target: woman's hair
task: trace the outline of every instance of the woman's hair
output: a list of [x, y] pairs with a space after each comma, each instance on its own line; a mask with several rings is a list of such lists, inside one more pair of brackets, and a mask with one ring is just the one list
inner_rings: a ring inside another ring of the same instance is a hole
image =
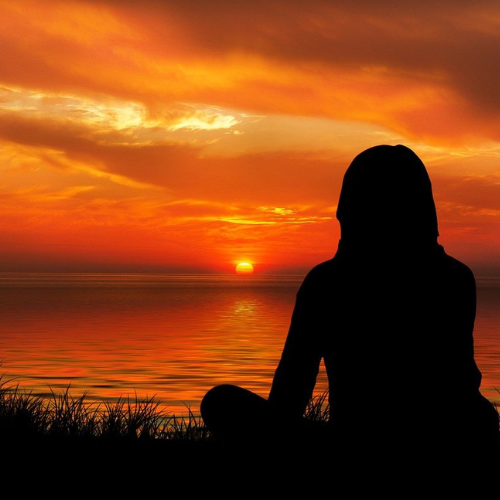
[[369, 238], [375, 238], [380, 241], [409, 240], [435, 243], [439, 234], [435, 204], [433, 198], [431, 182], [424, 164], [412, 150], [402, 145], [391, 146], [387, 145], [380, 145], [368, 149], [356, 156], [345, 173], [337, 210], [337, 218], [341, 224], [341, 240], [365, 240]]

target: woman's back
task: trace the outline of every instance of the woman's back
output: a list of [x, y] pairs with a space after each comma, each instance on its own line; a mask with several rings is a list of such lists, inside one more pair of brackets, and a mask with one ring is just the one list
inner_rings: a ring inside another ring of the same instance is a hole
[[473, 275], [465, 265], [445, 254], [440, 246], [432, 254], [415, 262], [413, 256], [398, 255], [382, 266], [380, 256], [377, 265], [360, 264], [339, 252], [334, 259], [316, 267], [307, 278], [298, 296], [298, 307], [308, 307], [307, 318], [315, 318], [311, 330], [316, 332], [317, 349], [321, 352], [328, 375], [330, 391], [330, 409], [332, 421], [342, 428], [353, 425], [358, 431], [364, 428], [369, 436], [375, 429], [415, 426], [417, 424], [429, 434], [429, 426], [451, 430], [453, 411], [478, 395], [481, 377], [474, 360], [472, 335], [475, 311], [475, 287]]

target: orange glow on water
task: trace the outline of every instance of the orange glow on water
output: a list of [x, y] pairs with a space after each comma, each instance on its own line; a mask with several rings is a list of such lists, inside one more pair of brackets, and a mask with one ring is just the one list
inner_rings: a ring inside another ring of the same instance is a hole
[[77, 398], [86, 392], [88, 401], [106, 399], [155, 397], [167, 411], [180, 415], [186, 413], [189, 406], [196, 414], [203, 394], [213, 385], [226, 382], [241, 384], [266, 397], [282, 349], [292, 309], [298, 281], [283, 282], [275, 289], [271, 280], [264, 293], [252, 283], [234, 274], [210, 282], [204, 277], [199, 281], [182, 278], [165, 286], [162, 277], [145, 287], [140, 276], [137, 287], [129, 283], [108, 285], [109, 276], [101, 281], [106, 286], [87, 284], [81, 287], [67, 286], [0, 288], [0, 351], [2, 355], [1, 372], [24, 388], [49, 396], [51, 388], [58, 394], [70, 387], [70, 393]]

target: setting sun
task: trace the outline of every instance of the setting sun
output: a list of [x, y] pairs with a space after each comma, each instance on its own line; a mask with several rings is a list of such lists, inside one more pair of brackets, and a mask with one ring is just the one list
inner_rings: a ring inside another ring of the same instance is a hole
[[240, 262], [242, 263], [238, 263], [235, 269], [236, 273], [239, 274], [252, 274], [254, 271], [253, 265], [247, 262]]

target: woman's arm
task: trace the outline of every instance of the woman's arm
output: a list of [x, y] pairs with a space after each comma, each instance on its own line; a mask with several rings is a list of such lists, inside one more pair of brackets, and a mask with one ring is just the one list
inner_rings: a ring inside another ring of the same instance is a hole
[[317, 339], [318, 319], [316, 308], [317, 302], [314, 297], [316, 289], [309, 274], [301, 286], [298, 292], [289, 330], [278, 366], [275, 372], [269, 396], [269, 401], [282, 415], [301, 419], [312, 396], [320, 366], [321, 354]]

